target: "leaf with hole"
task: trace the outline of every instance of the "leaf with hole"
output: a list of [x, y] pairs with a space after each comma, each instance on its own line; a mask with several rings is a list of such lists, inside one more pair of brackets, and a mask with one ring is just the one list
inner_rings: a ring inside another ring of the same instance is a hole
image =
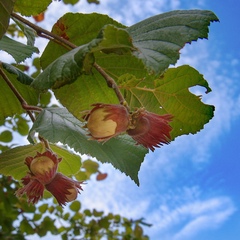
[[213, 116], [214, 110], [214, 106], [203, 103], [200, 97], [195, 95], [189, 91], [189, 88], [195, 86], [200, 86], [205, 88], [207, 93], [211, 91], [211, 90], [207, 82], [199, 72], [193, 68], [187, 65], [184, 65], [177, 68], [169, 68], [161, 78], [156, 78], [152, 76], [148, 78], [137, 78], [134, 76], [127, 74], [120, 77], [118, 82], [119, 86], [123, 91], [126, 98], [131, 107], [145, 107], [148, 111], [156, 113], [160, 115], [165, 114], [171, 114], [174, 118], [170, 124], [173, 128], [171, 132], [172, 140], [178, 136], [191, 133], [194, 134], [202, 129], [206, 123], [208, 123]]

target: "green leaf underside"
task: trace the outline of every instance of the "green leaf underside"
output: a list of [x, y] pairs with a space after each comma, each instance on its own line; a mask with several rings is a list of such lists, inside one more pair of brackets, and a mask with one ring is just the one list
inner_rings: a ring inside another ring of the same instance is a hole
[[157, 74], [162, 73], [171, 64], [175, 64], [179, 58], [179, 50], [184, 47], [185, 43], [189, 43], [200, 38], [208, 38], [208, 27], [212, 21], [218, 21], [217, 17], [213, 12], [205, 10], [177, 10], [157, 15], [142, 21], [126, 29], [132, 38], [133, 44], [138, 50], [134, 52], [134, 55], [142, 60], [149, 70], [151, 70]]
[[43, 0], [39, 1], [25, 0], [17, 0], [14, 7], [14, 11], [18, 12], [22, 15], [27, 16], [37, 15], [46, 10], [48, 6], [53, 1], [51, 0]]
[[22, 83], [28, 85], [30, 85], [34, 79], [32, 78], [28, 75], [24, 73], [24, 72], [10, 64], [2, 62], [2, 67], [3, 65], [4, 69], [8, 71], [9, 73], [14, 74], [17, 76], [17, 80]]
[[82, 128], [83, 124], [80, 122], [64, 108], [50, 108], [42, 111], [39, 115], [32, 128], [31, 132], [35, 131], [45, 138], [54, 143], [61, 141], [64, 145], [65, 144], [82, 154], [91, 154], [92, 157], [96, 157], [100, 161], [104, 163], [111, 163], [116, 168], [123, 172], [138, 184], [139, 184], [138, 176], [138, 172], [148, 150], [138, 145], [127, 135], [122, 135], [116, 138], [112, 138], [107, 142], [103, 144], [89, 139], [86, 131]]
[[[84, 72], [89, 72], [94, 60], [92, 55], [91, 60], [84, 63], [86, 57], [92, 54], [96, 57], [100, 51], [107, 53], [127, 54], [128, 55], [132, 52], [134, 56], [142, 60], [146, 67], [153, 72], [158, 74], [163, 72], [171, 64], [175, 64], [179, 57], [179, 50], [187, 43], [202, 38], [207, 38], [208, 34], [208, 27], [211, 21], [218, 21], [217, 17], [210, 11], [196, 10], [186, 10], [184, 11], [174, 11], [152, 17], [134, 25], [128, 28], [123, 29], [123, 26], [100, 14], [67, 14], [60, 18], [54, 26], [52, 31], [75, 44], [81, 46], [67, 53], [67, 50], [51, 42], [47, 46], [41, 58], [43, 68], [50, 64], [37, 78], [33, 86], [42, 90], [49, 88], [58, 88], [66, 84], [74, 81]], [[81, 26], [85, 23], [89, 23], [90, 18], [93, 22], [90, 26], [90, 30]], [[91, 27], [93, 23], [97, 23], [94, 29], [95, 33], [92, 32]], [[80, 27], [76, 24], [82, 19]], [[98, 16], [98, 22], [96, 22], [96, 16]], [[77, 35], [80, 40], [76, 40]], [[51, 65], [50, 63], [55, 59], [56, 59]], [[88, 35], [93, 37], [91, 40]]]
[[[120, 28], [124, 28], [124, 26], [106, 15], [95, 13], [90, 14], [74, 13], [67, 13], [57, 21], [54, 25], [52, 31], [53, 33], [58, 35], [73, 43], [77, 46], [79, 46], [87, 44], [98, 37], [99, 34], [104, 26], [110, 24]], [[50, 63], [52, 63], [56, 59], [66, 53], [68, 50], [60, 45], [50, 41], [44, 51], [41, 57], [41, 65], [44, 70]]]
[[36, 34], [35, 30], [20, 22], [14, 18], [13, 18], [16, 23], [23, 32], [27, 39], [27, 45], [34, 46]]
[[[20, 114], [24, 112], [22, 107], [19, 101], [6, 83], [2, 78], [0, 75], [0, 81], [1, 85], [0, 92], [0, 110], [1, 108], [0, 115], [0, 121], [4, 119], [9, 116], [13, 116], [16, 114]], [[38, 102], [38, 95], [37, 91], [32, 88], [32, 87], [25, 85], [21, 83], [17, 80], [17, 76], [15, 74], [11, 74], [7, 73], [4, 69], [4, 71], [12, 83], [29, 105], [36, 105]]]
[[15, 0], [1, 0], [0, 5], [0, 36], [0, 40], [4, 34], [7, 30], [9, 23], [10, 15], [13, 9], [14, 4]]
[[76, 80], [78, 76], [84, 73], [88, 73], [90, 71], [93, 61], [91, 54], [98, 51], [102, 51], [106, 53], [113, 53], [122, 54], [130, 52], [131, 49], [133, 49], [128, 33], [123, 29], [119, 29], [112, 25], [106, 25], [101, 31], [97, 38], [86, 44], [76, 48], [66, 53], [58, 58], [47, 67], [35, 80], [32, 84], [33, 87], [41, 90], [45, 90], [51, 88], [58, 88], [62, 86], [72, 82]]
[[7, 37], [8, 36], [4, 36], [0, 41], [0, 50], [6, 51], [9, 54], [14, 58], [17, 63], [19, 63], [23, 61], [27, 58], [31, 57], [33, 53], [39, 53], [39, 52], [38, 48], [32, 46], [26, 45], [23, 44]]
[[168, 69], [164, 75], [160, 79], [152, 78], [137, 78], [129, 74], [122, 75], [118, 81], [119, 87], [122, 89], [127, 101], [131, 107], [140, 107], [144, 106], [147, 110], [161, 115], [164, 114], [170, 114], [174, 117], [171, 123], [173, 129], [171, 133], [172, 140], [178, 136], [191, 133], [193, 134], [201, 130], [206, 123], [213, 117], [214, 106], [208, 105], [201, 102], [201, 98], [193, 94], [188, 89], [193, 86], [201, 86], [206, 88], [206, 93], [211, 91], [207, 82], [199, 72], [190, 66], [185, 65], [180, 67]]
[[[0, 174], [3, 174], [7, 176], [11, 176], [17, 180], [19, 180], [26, 175], [27, 172], [29, 171], [27, 167], [24, 163], [26, 157], [30, 156], [34, 157], [37, 152], [41, 152], [45, 151], [45, 147], [40, 143], [38, 144], [32, 145], [20, 146], [4, 152], [0, 156]], [[79, 170], [81, 166], [81, 160], [79, 156], [72, 154], [67, 150], [51, 144], [50, 147], [62, 160], [59, 165], [59, 171], [66, 175], [72, 175], [76, 174]]]
[[85, 55], [86, 54], [88, 50], [88, 46], [84, 45], [74, 49], [71, 51], [65, 54], [56, 60], [47, 67], [42, 73], [38, 75], [32, 84], [32, 88], [33, 87], [40, 90], [45, 90], [51, 88], [58, 88], [63, 85], [73, 82], [83, 71], [83, 62]]

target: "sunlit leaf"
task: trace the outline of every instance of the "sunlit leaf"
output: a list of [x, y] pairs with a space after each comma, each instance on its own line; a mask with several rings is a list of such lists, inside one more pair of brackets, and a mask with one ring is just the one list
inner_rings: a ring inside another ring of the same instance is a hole
[[201, 130], [206, 123], [213, 117], [214, 106], [205, 104], [202, 102], [200, 97], [193, 94], [189, 91], [189, 88], [195, 86], [201, 86], [205, 88], [207, 93], [211, 91], [207, 82], [199, 72], [190, 66], [185, 65], [177, 68], [169, 68], [164, 75], [159, 79], [152, 76], [148, 78], [136, 78], [128, 74], [124, 75], [119, 78], [119, 84], [121, 89], [123, 89], [127, 100], [132, 107], [144, 107], [149, 111], [159, 114], [169, 114], [173, 115], [173, 121], [170, 123], [173, 128], [171, 133], [172, 139], [178, 136], [191, 133], [193, 134]]
[[79, 211], [81, 207], [81, 203], [78, 201], [74, 201], [74, 203], [73, 201], [69, 207], [72, 211], [77, 212]]
[[43, 0], [39, 1], [25, 0], [17, 0], [15, 6], [14, 5], [14, 10], [15, 12], [19, 12], [22, 15], [27, 16], [36, 15], [46, 10], [48, 6], [52, 1], [53, 0]]
[[29, 130], [29, 126], [27, 120], [24, 118], [20, 116], [19, 117], [16, 122], [17, 128], [18, 133], [23, 136], [29, 135], [28, 134]]
[[[40, 143], [39, 144], [22, 146], [11, 149], [4, 152], [0, 155], [0, 174], [3, 174], [7, 176], [11, 176], [18, 180], [25, 176], [28, 170], [27, 166], [24, 163], [26, 157], [30, 156], [34, 157], [37, 152], [41, 152], [45, 150], [44, 146]], [[59, 165], [59, 171], [66, 175], [73, 175], [79, 170], [81, 165], [81, 161], [80, 157], [72, 153], [67, 150], [51, 144], [52, 149], [62, 160]]]
[[11, 131], [7, 130], [3, 131], [0, 133], [0, 142], [3, 142], [8, 143], [6, 142], [11, 142], [13, 138], [12, 133]]

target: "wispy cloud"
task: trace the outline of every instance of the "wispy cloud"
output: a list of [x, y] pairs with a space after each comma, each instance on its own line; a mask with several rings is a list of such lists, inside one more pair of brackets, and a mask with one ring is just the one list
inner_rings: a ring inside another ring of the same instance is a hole
[[189, 221], [185, 224], [180, 229], [173, 237], [173, 240], [183, 240], [191, 239], [199, 233], [205, 230], [213, 229], [217, 228], [231, 216], [236, 210], [233, 204], [229, 198], [223, 197], [218, 197], [220, 198], [215, 198], [200, 202], [191, 203], [181, 208], [177, 215], [180, 214], [175, 218], [189, 218]]

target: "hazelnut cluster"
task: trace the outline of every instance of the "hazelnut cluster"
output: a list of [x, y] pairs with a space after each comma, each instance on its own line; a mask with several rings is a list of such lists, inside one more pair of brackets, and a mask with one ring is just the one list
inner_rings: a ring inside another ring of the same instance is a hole
[[61, 158], [57, 158], [57, 155], [48, 150], [43, 153], [37, 152], [36, 156], [32, 157], [29, 156], [25, 159], [25, 163], [28, 167], [29, 171], [26, 176], [22, 178], [22, 182], [24, 186], [16, 191], [16, 195], [19, 197], [26, 193], [28, 198], [28, 202], [33, 204], [37, 203], [42, 196], [45, 189], [49, 191], [55, 197], [59, 204], [61, 206], [76, 199], [78, 194], [82, 189], [81, 184], [83, 183], [71, 179], [58, 172], [57, 171], [59, 162], [61, 161]]
[[93, 109], [84, 117], [87, 122], [86, 126], [90, 133], [91, 139], [99, 141], [106, 141], [113, 137], [125, 132], [129, 135], [135, 140], [137, 144], [140, 144], [154, 152], [155, 147], [160, 147], [161, 145], [169, 143], [171, 138], [170, 133], [172, 128], [169, 124], [172, 119], [172, 115], [168, 114], [163, 115], [159, 115], [147, 111], [143, 108], [138, 109], [134, 112], [130, 113], [125, 106], [118, 104], [105, 104], [99, 103], [93, 105]]

